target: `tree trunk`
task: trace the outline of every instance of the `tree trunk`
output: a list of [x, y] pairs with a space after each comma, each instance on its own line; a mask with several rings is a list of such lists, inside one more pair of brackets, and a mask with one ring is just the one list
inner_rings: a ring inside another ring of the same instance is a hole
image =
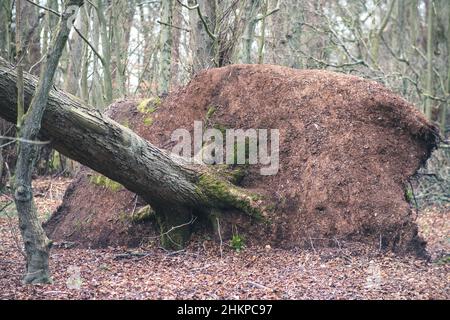
[[378, 67], [379, 59], [379, 50], [381, 37], [389, 21], [396, 1], [395, 0], [391, 0], [388, 6], [387, 11], [381, 22], [381, 24], [378, 30], [373, 30], [373, 33], [371, 39], [371, 55], [373, 62], [376, 67]]
[[[86, 44], [83, 45], [82, 56], [81, 68], [80, 91], [81, 97], [85, 103], [88, 103], [89, 99], [88, 79], [89, 63], [89, 46]], [[88, 34], [90, 27], [90, 22], [89, 9], [85, 6], [84, 6], [81, 13], [84, 22], [83, 26], [84, 34]]]
[[[71, 15], [69, 12], [63, 12], [57, 30], [49, 48], [39, 81], [35, 91], [29, 98], [31, 98], [30, 106], [24, 116], [19, 118], [17, 123], [22, 124], [19, 131], [18, 156], [13, 184], [14, 190], [14, 198], [19, 218], [19, 224], [26, 252], [26, 274], [24, 278], [24, 283], [51, 283], [48, 260], [51, 243], [46, 236], [39, 221], [33, 198], [31, 179], [33, 168], [39, 153], [39, 146], [25, 141], [32, 141], [37, 139], [41, 126], [41, 122], [47, 103], [50, 90], [53, 84], [53, 78], [63, 50], [67, 41], [71, 27], [68, 22]], [[84, 0], [71, 0], [66, 3], [66, 8], [76, 5], [80, 6]], [[24, 90], [22, 79], [18, 79], [18, 88]], [[20, 2], [18, 2], [18, 7], [20, 11]], [[19, 38], [19, 49], [20, 47], [20, 36]]]
[[[216, 54], [214, 47], [214, 39], [211, 38], [206, 29], [201, 19], [197, 10], [189, 10], [189, 22], [191, 27], [190, 38], [190, 42], [193, 58], [193, 73], [196, 74], [203, 69], [204, 69], [214, 66]], [[198, 3], [200, 11], [206, 23], [213, 32], [215, 32], [216, 20], [216, 1], [210, 0], [201, 0], [197, 1], [188, 1], [189, 6], [193, 6]]]
[[[80, 85], [79, 81], [81, 73], [83, 52], [85, 44], [81, 37], [77, 34], [74, 34], [72, 38], [68, 44], [69, 49], [68, 58], [68, 65], [65, 76], [64, 85], [64, 90], [69, 93], [75, 95], [79, 92]], [[75, 27], [84, 35], [86, 35], [88, 30], [86, 18], [84, 14], [79, 14], [75, 23]]]
[[113, 37], [112, 41], [115, 57], [114, 61], [116, 66], [114, 74], [116, 83], [116, 87], [119, 97], [124, 97], [127, 95], [126, 74], [128, 56], [127, 51], [129, 44], [131, 26], [134, 13], [134, 2], [131, 1], [116, 0], [112, 2], [111, 18], [110, 19], [111, 23], [110, 27]]
[[256, 24], [257, 23], [256, 14], [260, 6], [260, 0], [251, 0], [247, 3], [246, 12], [246, 24], [245, 28], [244, 35], [242, 50], [242, 59], [241, 59], [243, 63], [248, 64], [252, 63], [251, 55], [253, 42], [254, 40]]
[[4, 0], [0, 5], [0, 54], [10, 60], [12, 51], [11, 44], [11, 27], [12, 15], [11, 0]]
[[22, 12], [22, 4], [21, 0], [17, 0], [15, 8], [16, 8], [16, 34], [15, 38], [16, 42], [16, 51], [17, 77], [18, 75], [17, 84], [17, 117], [16, 124], [17, 132], [20, 132], [22, 121], [24, 114], [24, 108], [23, 77], [23, 64], [21, 60], [23, 55], [22, 46]]
[[21, 14], [22, 26], [21, 31], [22, 45], [24, 46], [23, 50], [28, 53], [24, 56], [24, 61], [23, 65], [28, 71], [31, 66], [35, 66], [33, 69], [32, 74], [38, 75], [40, 71], [40, 65], [39, 61], [41, 58], [40, 31], [41, 31], [40, 20], [38, 12], [38, 8], [34, 5], [24, 0], [22, 4]]
[[[208, 215], [213, 208], [238, 210], [245, 214], [261, 219], [264, 211], [261, 201], [256, 201], [253, 195], [233, 185], [226, 180], [219, 177], [205, 166], [191, 166], [181, 159], [172, 157], [167, 153], [146, 141], [127, 128], [122, 126], [81, 101], [59, 90], [52, 89], [50, 94], [43, 120], [41, 133], [51, 141], [53, 147], [63, 154], [87, 166], [120, 183], [130, 190], [142, 196], [156, 211], [161, 229], [163, 244], [175, 249], [184, 246], [189, 237], [189, 223], [193, 210], [198, 214]], [[4, 59], [0, 60], [0, 117], [14, 123], [16, 116], [16, 98], [15, 93], [16, 73]], [[36, 79], [25, 72], [24, 79], [25, 105], [28, 106], [36, 86]], [[188, 224], [182, 228], [174, 228], [182, 224]]]
[[112, 82], [111, 65], [111, 50], [106, 18], [104, 14], [105, 8], [102, 0], [98, 0], [97, 3], [96, 9], [98, 17], [99, 28], [101, 40], [102, 52], [102, 63], [103, 71], [104, 93], [105, 94], [104, 101], [104, 105], [108, 105], [112, 102], [113, 96]]
[[[441, 131], [444, 136], [446, 136], [446, 127], [447, 113], [449, 108], [450, 102], [450, 36], [447, 36], [447, 102], [442, 104], [442, 108], [440, 114], [440, 125]], [[447, 10], [448, 14], [447, 19], [447, 34], [450, 34], [450, 4], [448, 4], [448, 8]]]
[[433, 62], [434, 48], [433, 44], [434, 40], [434, 30], [433, 26], [434, 22], [433, 5], [433, 0], [429, 0], [427, 4], [427, 63], [426, 86], [426, 92], [427, 96], [425, 98], [425, 114], [428, 120], [431, 120], [432, 116], [432, 112], [433, 102], [431, 97], [434, 93], [433, 86]]
[[[102, 110], [105, 106], [104, 99], [105, 93], [104, 86], [102, 86], [102, 83], [98, 68], [99, 68], [99, 59], [97, 55], [93, 54], [93, 72], [91, 85], [92, 87], [92, 92], [89, 96], [90, 104], [94, 105], [98, 108]], [[100, 29], [100, 24], [99, 19], [97, 14], [96, 16], [96, 10], [93, 6], [91, 10], [92, 20], [92, 44], [95, 50], [99, 53]]]
[[263, 12], [262, 11], [261, 28], [259, 41], [258, 56], [258, 64], [262, 64], [264, 61], [264, 50], [265, 44], [266, 24], [266, 17], [268, 13], [268, 0], [265, 0], [265, 1], [262, 6]]
[[[173, 28], [172, 33], [172, 48], [171, 52], [170, 83], [170, 88], [172, 89], [179, 85], [179, 76], [180, 70], [179, 66], [180, 62], [180, 51], [181, 33], [181, 29], [177, 28]], [[181, 26], [182, 24], [183, 18], [181, 10], [182, 9], [175, 6], [173, 9], [172, 22], [174, 26]]]
[[167, 0], [162, 2], [161, 7], [161, 18], [160, 45], [160, 51], [159, 74], [159, 80], [158, 91], [161, 93], [166, 93], [169, 91], [170, 77], [171, 58], [172, 44], [172, 27], [173, 5], [172, 0]]

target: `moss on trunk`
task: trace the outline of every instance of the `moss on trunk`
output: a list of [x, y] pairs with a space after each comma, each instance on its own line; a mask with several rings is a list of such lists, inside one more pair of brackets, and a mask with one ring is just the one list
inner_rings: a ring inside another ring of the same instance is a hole
[[189, 209], [168, 206], [162, 209], [158, 207], [156, 217], [160, 230], [160, 239], [162, 247], [169, 250], [179, 250], [185, 247], [191, 236], [192, 225], [195, 220], [195, 218]]
[[250, 216], [259, 220], [263, 220], [263, 209], [261, 205], [261, 196], [256, 194], [252, 194], [245, 190], [235, 186], [229, 182], [224, 180], [209, 173], [203, 173], [199, 178], [197, 185], [202, 193], [211, 201], [211, 206], [215, 208], [228, 209], [236, 209]]

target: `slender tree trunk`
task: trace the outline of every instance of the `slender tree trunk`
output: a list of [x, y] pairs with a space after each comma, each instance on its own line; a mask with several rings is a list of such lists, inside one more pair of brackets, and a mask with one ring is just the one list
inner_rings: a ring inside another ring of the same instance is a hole
[[265, 44], [266, 24], [266, 18], [268, 11], [268, 1], [270, 0], [265, 0], [263, 6], [263, 10], [262, 14], [263, 16], [261, 20], [261, 30], [259, 42], [258, 55], [258, 64], [262, 64], [264, 61], [264, 50]]
[[[4, 186], [3, 174], [4, 162], [3, 153], [2, 155], [2, 150], [0, 150], [0, 191], [3, 190]], [[0, 139], [0, 145], [4, 144], [3, 143], [3, 139]]]
[[122, 97], [126, 96], [126, 92], [125, 88], [126, 84], [125, 77], [125, 62], [126, 50], [124, 44], [124, 17], [123, 17], [125, 9], [127, 8], [123, 0], [115, 0], [112, 2], [112, 6], [111, 19], [112, 23], [111, 27], [113, 31], [113, 44], [115, 59], [116, 70], [115, 73], [115, 79], [117, 91], [119, 96]]
[[107, 27], [107, 23], [106, 18], [104, 13], [105, 9], [104, 7], [103, 0], [97, 0], [97, 12], [99, 23], [99, 28], [102, 47], [102, 63], [103, 71], [104, 93], [104, 105], [108, 105], [112, 102], [113, 96], [112, 84], [111, 65], [111, 54], [110, 41]]
[[172, 0], [163, 0], [161, 6], [161, 22], [163, 22], [160, 27], [161, 28], [160, 41], [160, 51], [159, 74], [159, 83], [158, 87], [160, 93], [166, 93], [169, 91], [170, 77], [171, 58], [172, 44], [172, 28], [173, 4]]
[[[401, 35], [404, 33], [405, 29], [406, 14], [407, 10], [407, 5], [406, 0], [398, 0], [398, 8], [397, 12], [398, 20], [398, 32], [393, 36], [397, 39], [398, 47], [398, 55], [401, 56], [406, 57], [405, 46], [405, 37]], [[402, 92], [403, 96], [407, 96], [408, 86], [408, 81], [403, 75], [402, 80]], [[402, 75], [407, 74], [407, 66], [402, 66]]]
[[[91, 87], [92, 85], [92, 93], [90, 96], [90, 104], [95, 105], [99, 110], [103, 110], [105, 106], [104, 96], [105, 96], [104, 86], [101, 85], [102, 81], [98, 70], [99, 68], [99, 58], [94, 53], [93, 58], [93, 76]], [[100, 24], [98, 16], [94, 13], [95, 8], [93, 8], [91, 13], [92, 17], [92, 44], [95, 50], [99, 53], [100, 31]]]
[[0, 3], [0, 55], [7, 58], [7, 59], [11, 59], [12, 48], [11, 39], [11, 25], [12, 15], [11, 0], [5, 0]]
[[[79, 35], [75, 33], [72, 38], [68, 45], [69, 49], [68, 58], [68, 67], [65, 74], [64, 90], [76, 96], [79, 91], [80, 86], [79, 82], [81, 74], [82, 66], [82, 60], [84, 48], [85, 44], [83, 40]], [[79, 14], [75, 23], [75, 27], [80, 30], [83, 35], [87, 35], [87, 25], [86, 16], [83, 14]]]
[[371, 55], [373, 62], [375, 66], [378, 66], [379, 54], [379, 50], [381, 37], [390, 19], [396, 0], [390, 0], [388, 7], [387, 12], [383, 18], [379, 27], [372, 35], [371, 48]]
[[[209, 36], [200, 18], [197, 10], [189, 10], [189, 21], [191, 26], [190, 39], [191, 48], [193, 56], [192, 58], [193, 62], [193, 73], [196, 74], [201, 70], [215, 65], [216, 53], [214, 49], [215, 40]], [[216, 21], [216, 0], [198, 0], [198, 3], [201, 13], [206, 23], [213, 32], [215, 31]], [[197, 2], [191, 0], [187, 2], [192, 6], [196, 4]]]
[[427, 63], [426, 86], [426, 90], [427, 96], [425, 100], [425, 114], [427, 119], [431, 120], [432, 116], [432, 112], [433, 102], [430, 96], [434, 95], [433, 94], [433, 66], [434, 44], [434, 30], [433, 26], [434, 22], [434, 10], [433, 6], [434, 0], [428, 0], [427, 13]]
[[24, 99], [23, 76], [23, 65], [22, 58], [23, 54], [22, 43], [22, 35], [23, 31], [22, 24], [22, 0], [17, 0], [15, 8], [16, 8], [16, 34], [15, 38], [16, 42], [16, 52], [17, 74], [17, 117], [16, 126], [18, 135], [20, 135], [20, 132], [22, 124], [22, 120], [25, 112], [24, 109]]
[[[48, 100], [49, 93], [53, 83], [53, 78], [61, 55], [68, 38], [71, 26], [67, 23], [70, 16], [68, 13], [64, 13], [61, 18], [56, 31], [54, 39], [51, 43], [45, 63], [43, 67], [38, 85], [31, 101], [30, 106], [24, 117], [23, 125], [20, 131], [19, 150], [18, 157], [14, 179], [14, 198], [19, 217], [19, 225], [25, 247], [26, 257], [26, 274], [24, 278], [24, 283], [47, 283], [51, 282], [48, 260], [51, 243], [46, 236], [39, 221], [34, 203], [31, 183], [33, 167], [39, 152], [38, 146], [32, 143], [24, 142], [25, 140], [32, 141], [36, 140], [41, 127], [41, 122]], [[74, 5], [80, 6], [83, 0], [70, 0], [66, 3], [66, 7]]]
[[144, 43], [142, 55], [142, 63], [141, 63], [143, 70], [139, 77], [139, 81], [138, 86], [143, 82], [148, 82], [150, 78], [150, 73], [151, 65], [154, 49], [152, 48], [154, 45], [151, 40], [152, 36], [153, 30], [149, 28], [149, 24], [150, 25], [154, 23], [147, 17], [152, 17], [152, 10], [149, 5], [146, 9], [150, 12], [146, 15], [144, 4], [139, 5], [140, 25], [142, 31], [142, 35], [144, 40]]
[[257, 20], [256, 19], [256, 15], [260, 6], [260, 0], [251, 0], [247, 2], [246, 12], [246, 24], [245, 28], [244, 35], [242, 50], [242, 62], [248, 64], [252, 63], [251, 55], [253, 42], [254, 42], [254, 37]]
[[302, 46], [301, 40], [302, 38], [303, 27], [302, 22], [304, 18], [304, 14], [302, 5], [297, 3], [296, 6], [291, 14], [292, 16], [291, 25], [292, 23], [290, 38], [287, 40], [290, 48], [292, 48], [295, 50], [291, 54], [291, 61], [292, 61], [290, 65], [294, 68], [302, 68], [302, 60], [300, 56], [297, 52], [297, 50], [302, 50], [301, 46]]
[[443, 103], [440, 116], [440, 125], [441, 131], [444, 135], [446, 131], [446, 126], [447, 114], [448, 110], [450, 107], [450, 38], [449, 33], [450, 35], [450, 5], [448, 4], [447, 3], [448, 8], [447, 9], [448, 14], [447, 16], [448, 20], [447, 21], [447, 103]]
[[419, 32], [419, 23], [420, 23], [418, 11], [418, 0], [408, 0], [410, 1], [409, 5], [410, 13], [409, 20], [409, 24], [411, 27], [411, 43], [409, 55], [410, 55], [414, 52], [414, 48], [411, 46], [416, 46]]
[[[178, 28], [173, 28], [172, 33], [172, 41], [171, 64], [171, 81], [170, 87], [173, 88], [179, 84], [179, 76], [180, 50], [181, 30]], [[182, 22], [182, 17], [181, 8], [174, 7], [173, 17], [172, 21], [174, 26], [181, 26]]]
[[26, 48], [21, 48], [28, 53], [24, 58], [24, 67], [28, 70], [31, 66], [35, 66], [32, 71], [33, 74], [38, 75], [40, 70], [41, 49], [40, 40], [40, 32], [41, 28], [40, 19], [38, 13], [38, 8], [34, 5], [26, 1], [22, 1], [21, 17], [22, 29], [21, 35], [22, 39], [22, 44], [25, 45], [26, 43]]
[[[89, 48], [87, 44], [83, 44], [81, 70], [80, 89], [81, 97], [85, 103], [89, 103], [88, 75], [89, 65]], [[84, 34], [88, 35], [87, 34], [90, 29], [90, 19], [88, 11], [89, 10], [85, 5], [80, 15], [83, 15], [84, 24], [83, 25]]]

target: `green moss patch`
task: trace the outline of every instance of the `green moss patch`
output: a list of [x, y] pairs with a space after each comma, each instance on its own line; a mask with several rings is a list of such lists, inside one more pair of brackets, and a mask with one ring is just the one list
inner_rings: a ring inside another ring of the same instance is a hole
[[92, 175], [90, 178], [90, 182], [98, 186], [102, 186], [114, 192], [120, 191], [121, 190], [125, 188], [119, 183], [99, 174], [95, 174], [97, 175]]
[[261, 211], [251, 205], [252, 201], [252, 195], [247, 194], [246, 192], [226, 181], [221, 180], [209, 174], [201, 175], [197, 184], [202, 193], [206, 194], [208, 198], [214, 202], [213, 206], [233, 208], [240, 210], [240, 211], [258, 219], [262, 219]]
[[152, 125], [154, 120], [153, 119], [150, 115], [149, 117], [146, 117], [143, 121], [146, 126], [150, 126]]
[[160, 106], [162, 102], [160, 98], [158, 97], [150, 97], [152, 98], [143, 99], [137, 106], [137, 110], [142, 113], [146, 114], [150, 114], [156, 111], [159, 106]]
[[150, 205], [147, 205], [139, 209], [132, 215], [131, 220], [132, 222], [137, 223], [143, 222], [155, 218], [155, 212], [151, 207]]

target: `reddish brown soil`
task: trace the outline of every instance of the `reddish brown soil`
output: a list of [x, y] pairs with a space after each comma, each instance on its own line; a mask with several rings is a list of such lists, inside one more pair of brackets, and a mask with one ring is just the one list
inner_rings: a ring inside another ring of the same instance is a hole
[[[408, 180], [427, 159], [436, 143], [435, 130], [413, 106], [378, 83], [347, 75], [318, 70], [296, 70], [283, 67], [262, 65], [236, 65], [202, 72], [184, 88], [171, 94], [153, 114], [153, 125], [144, 125], [145, 116], [136, 109], [138, 101], [118, 101], [108, 111], [111, 117], [128, 126], [157, 146], [168, 149], [172, 147], [169, 136], [176, 128], [186, 128], [192, 132], [194, 120], [205, 120], [208, 111], [212, 106], [217, 110], [208, 121], [208, 127], [220, 125], [226, 128], [271, 128], [280, 130], [280, 171], [275, 176], [260, 176], [258, 166], [252, 166], [242, 185], [263, 194], [275, 204], [272, 225], [264, 228], [244, 219], [228, 219], [224, 226], [224, 237], [229, 237], [233, 223], [240, 234], [248, 234], [247, 239], [283, 247], [335, 246], [341, 241], [362, 241], [374, 246], [401, 252], [410, 251], [423, 254], [424, 243], [417, 234], [416, 215], [405, 198], [405, 190]], [[85, 246], [134, 245], [146, 239], [154, 239], [155, 233], [152, 221], [145, 224], [131, 223], [123, 217], [132, 213], [135, 207], [135, 195], [125, 190], [114, 192], [89, 182], [90, 170], [83, 169], [67, 192], [63, 204], [46, 226], [51, 239], [73, 241]]]

